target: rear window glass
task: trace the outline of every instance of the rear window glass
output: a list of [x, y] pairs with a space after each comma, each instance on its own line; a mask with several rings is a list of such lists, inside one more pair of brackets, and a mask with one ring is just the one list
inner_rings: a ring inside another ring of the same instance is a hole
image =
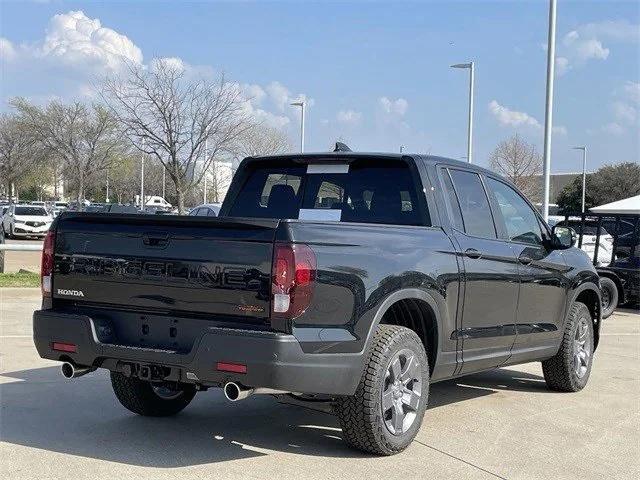
[[48, 214], [44, 208], [40, 207], [15, 207], [15, 215], [36, 216], [47, 216]]
[[356, 162], [349, 165], [348, 172], [332, 173], [330, 169], [316, 173], [307, 173], [307, 165], [255, 165], [252, 169], [229, 211], [229, 216], [292, 219], [304, 218], [311, 210], [313, 218], [360, 223], [378, 223], [408, 225], [422, 225], [415, 184], [408, 165], [404, 163], [378, 161], [372, 165], [371, 161]]

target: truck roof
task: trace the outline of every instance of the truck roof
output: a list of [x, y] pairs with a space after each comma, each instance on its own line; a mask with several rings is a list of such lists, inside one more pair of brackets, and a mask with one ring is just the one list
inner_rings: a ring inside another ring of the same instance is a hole
[[488, 169], [466, 162], [445, 157], [439, 156], [421, 154], [403, 153], [366, 152], [340, 151], [333, 152], [292, 153], [263, 156], [249, 157], [244, 160], [257, 161], [264, 161], [278, 159], [290, 160], [295, 162], [306, 163], [319, 163], [326, 162], [328, 163], [358, 160], [369, 160], [373, 162], [379, 160], [383, 160], [387, 161], [392, 160], [400, 161], [409, 158], [431, 164], [445, 164], [500, 176], [499, 174]]

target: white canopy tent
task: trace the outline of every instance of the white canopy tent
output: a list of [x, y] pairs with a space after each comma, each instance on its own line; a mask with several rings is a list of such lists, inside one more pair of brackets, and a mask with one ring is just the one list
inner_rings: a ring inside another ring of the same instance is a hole
[[631, 197], [592, 208], [589, 210], [594, 213], [613, 214], [626, 214], [635, 215], [640, 214], [640, 195]]

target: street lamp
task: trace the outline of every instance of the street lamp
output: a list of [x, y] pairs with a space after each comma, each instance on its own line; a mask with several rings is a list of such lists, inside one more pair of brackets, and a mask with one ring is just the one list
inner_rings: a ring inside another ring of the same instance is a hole
[[305, 125], [305, 107], [306, 103], [304, 100], [300, 101], [299, 101], [291, 103], [291, 106], [297, 106], [301, 107], [301, 127], [300, 148], [300, 152], [304, 154], [304, 147]]
[[586, 186], [586, 154], [587, 150], [586, 146], [578, 146], [572, 148], [575, 150], [580, 150], [583, 152], [582, 167], [582, 208], [581, 212], [584, 214], [586, 212], [585, 208]]
[[472, 161], [472, 149], [473, 127], [473, 115], [474, 93], [474, 61], [467, 63], [457, 64], [451, 65], [451, 68], [468, 69], [470, 73], [469, 82], [469, 95], [468, 118], [467, 160], [470, 164]]
[[556, 0], [550, 0], [549, 5], [548, 35], [547, 54], [546, 95], [545, 110], [544, 141], [543, 180], [543, 217], [546, 223], [548, 220], [550, 189], [551, 140], [552, 130], [553, 101], [554, 79], [555, 53], [556, 19]]
[[143, 138], [142, 143], [142, 148], [143, 150], [141, 160], [141, 176], [140, 205], [140, 209], [144, 211], [145, 204], [144, 181], [145, 154], [146, 142]]

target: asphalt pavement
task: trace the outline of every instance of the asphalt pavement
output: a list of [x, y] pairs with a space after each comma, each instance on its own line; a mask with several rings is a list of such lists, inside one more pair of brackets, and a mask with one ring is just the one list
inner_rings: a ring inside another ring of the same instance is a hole
[[0, 477], [8, 479], [183, 479], [190, 478], [231, 479], [413, 479], [512, 478], [516, 479], [567, 478], [640, 478], [640, 314], [622, 309], [605, 321], [589, 384], [582, 392], [571, 394], [555, 393], [546, 389], [539, 362], [501, 369], [433, 385], [427, 416], [415, 442], [404, 452], [396, 456], [379, 458], [355, 452], [344, 445], [336, 419], [331, 415], [299, 407], [279, 404], [273, 397], [255, 396], [240, 402], [228, 403], [219, 391], [200, 392], [190, 406], [176, 417], [156, 419], [137, 416], [120, 407], [111, 390], [108, 375], [101, 370], [74, 380], [65, 380], [59, 373], [59, 363], [40, 359], [31, 341], [31, 313], [40, 303], [38, 289], [0, 289]]

